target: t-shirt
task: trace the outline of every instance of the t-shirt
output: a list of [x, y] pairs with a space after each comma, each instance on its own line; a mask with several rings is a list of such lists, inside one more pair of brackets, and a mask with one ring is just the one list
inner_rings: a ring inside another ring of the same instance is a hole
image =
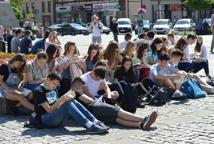
[[[58, 98], [57, 93], [56, 91], [52, 91], [47, 89], [42, 85], [41, 85], [38, 87], [33, 91], [34, 101], [35, 112], [40, 116], [46, 113], [47, 113], [45, 109], [41, 106], [42, 104], [46, 103], [50, 106], [53, 105], [56, 101], [57, 103]], [[77, 98], [83, 94], [79, 91], [75, 91], [75, 93]]]
[[57, 98], [57, 93], [54, 91], [47, 90], [44, 86], [40, 85], [40, 86], [36, 88], [33, 92], [34, 102], [35, 112], [40, 116], [46, 113], [46, 111], [41, 105], [45, 103], [47, 103], [51, 106], [52, 105], [57, 101], [58, 97]]
[[20, 53], [25, 53], [25, 54], [29, 53], [29, 49], [32, 42], [32, 40], [26, 36], [21, 40], [20, 47]]
[[103, 26], [104, 25], [100, 22], [96, 22], [98, 23], [93, 24], [95, 23], [92, 24], [93, 29], [92, 30], [92, 36], [95, 37], [100, 37], [101, 35], [101, 30]]
[[35, 80], [42, 80], [40, 79], [45, 78], [47, 77], [47, 73], [49, 72], [49, 70], [47, 62], [43, 68], [38, 68], [36, 65], [36, 61], [34, 60], [32, 61], [27, 62], [26, 67], [27, 72], [32, 74], [32, 79]]
[[201, 48], [200, 56], [205, 59], [208, 59], [208, 51], [206, 46], [202, 45]]
[[85, 82], [85, 86], [88, 88], [89, 92], [93, 97], [98, 96], [98, 92], [100, 88], [100, 84], [103, 82], [105, 82], [105, 80], [101, 80], [97, 81], [92, 78], [90, 74], [92, 72], [89, 72], [85, 73], [85, 74], [81, 76], [81, 79]]
[[150, 78], [154, 81], [152, 82], [159, 83], [157, 82], [159, 81], [154, 78], [158, 75], [162, 76], [160, 75], [170, 74], [174, 74], [177, 70], [173, 65], [167, 64], [169, 65], [165, 68], [162, 68], [158, 65], [160, 64], [157, 64], [153, 65], [150, 69]]
[[127, 82], [128, 83], [136, 83], [135, 74], [134, 76], [134, 71], [133, 70], [127, 71], [124, 70], [126, 69], [122, 66], [120, 67], [115, 70], [114, 77], [120, 81], [124, 81], [123, 80]]
[[36, 54], [40, 48], [41, 49], [44, 50], [45, 48], [44, 43], [44, 39], [39, 39], [41, 40], [36, 41], [34, 45], [32, 46], [31, 53]]
[[[9, 72], [10, 74], [8, 64], [3, 64], [1, 65], [0, 66], [0, 75], [4, 76], [3, 81], [6, 82], [9, 76]], [[11, 72], [13, 73], [17, 73], [17, 69], [16, 68], [14, 69], [11, 68]]]
[[185, 56], [186, 60], [190, 60], [190, 56], [189, 47], [187, 46], [184, 50], [183, 52]]
[[122, 52], [124, 50], [128, 42], [129, 41], [124, 41], [119, 43], [119, 47], [121, 50]]
[[88, 59], [87, 58], [85, 62], [86, 64], [87, 71], [92, 71], [94, 67], [94, 65], [93, 61], [92, 61]]
[[18, 51], [19, 53], [20, 41], [19, 37], [15, 36], [14, 36], [11, 41], [11, 52], [17, 53]]
[[151, 49], [146, 53], [147, 57], [147, 63], [150, 64], [152, 63], [149, 62], [149, 58], [151, 58], [155, 64], [156, 63], [158, 62], [158, 55], [157, 54], [153, 54]]

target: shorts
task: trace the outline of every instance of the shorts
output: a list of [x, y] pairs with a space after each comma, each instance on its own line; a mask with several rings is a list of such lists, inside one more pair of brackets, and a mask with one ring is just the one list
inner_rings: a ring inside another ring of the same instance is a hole
[[92, 36], [92, 43], [96, 43], [101, 44], [102, 40], [101, 41], [101, 36], [96, 37]]
[[118, 112], [120, 111], [120, 108], [109, 104], [104, 103], [100, 103], [92, 106], [87, 106], [88, 110], [99, 120], [105, 123], [111, 123], [111, 124], [115, 123], [118, 116]]

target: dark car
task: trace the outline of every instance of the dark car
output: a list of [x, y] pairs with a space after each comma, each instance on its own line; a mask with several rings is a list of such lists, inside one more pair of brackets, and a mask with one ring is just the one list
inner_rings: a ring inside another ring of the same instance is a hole
[[48, 30], [52, 31], [56, 31], [59, 32], [61, 28], [62, 24], [54, 24], [50, 26], [49, 25]]
[[71, 35], [82, 34], [87, 35], [89, 34], [88, 30], [84, 27], [78, 24], [74, 23], [70, 23], [66, 24], [63, 24], [60, 30], [60, 34], [63, 36], [64, 35]]

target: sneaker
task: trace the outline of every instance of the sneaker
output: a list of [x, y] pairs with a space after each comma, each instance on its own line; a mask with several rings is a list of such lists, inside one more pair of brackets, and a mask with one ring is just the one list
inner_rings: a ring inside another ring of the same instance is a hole
[[180, 97], [182, 94], [182, 92], [178, 90], [177, 90], [173, 93], [172, 97]]
[[99, 126], [100, 126], [100, 127], [105, 129], [108, 130], [111, 128], [107, 126], [103, 123], [104, 122], [99, 121], [95, 124]]
[[153, 113], [149, 116], [145, 118], [144, 119], [142, 123], [141, 124], [141, 128], [144, 130], [148, 130], [155, 121], [157, 117], [157, 112], [153, 111], [155, 112], [151, 112]]
[[177, 90], [172, 94], [171, 99], [174, 100], [185, 100], [187, 96], [187, 95], [180, 91], [181, 90]]
[[107, 132], [107, 130], [97, 125], [93, 124], [91, 127], [86, 129], [86, 133], [91, 134], [102, 134]]

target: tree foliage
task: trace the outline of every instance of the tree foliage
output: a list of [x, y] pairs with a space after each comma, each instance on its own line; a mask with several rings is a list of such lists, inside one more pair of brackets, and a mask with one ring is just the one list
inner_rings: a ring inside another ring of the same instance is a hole
[[184, 5], [189, 9], [192, 10], [204, 10], [210, 8], [213, 4], [214, 6], [214, 0], [182, 0]]
[[29, 1], [30, 0], [11, 0], [11, 3], [12, 5], [21, 7], [21, 5]]
[[30, 0], [11, 0], [11, 5], [14, 12], [18, 20], [19, 19], [23, 19], [24, 18], [21, 7], [24, 3], [28, 2]]

